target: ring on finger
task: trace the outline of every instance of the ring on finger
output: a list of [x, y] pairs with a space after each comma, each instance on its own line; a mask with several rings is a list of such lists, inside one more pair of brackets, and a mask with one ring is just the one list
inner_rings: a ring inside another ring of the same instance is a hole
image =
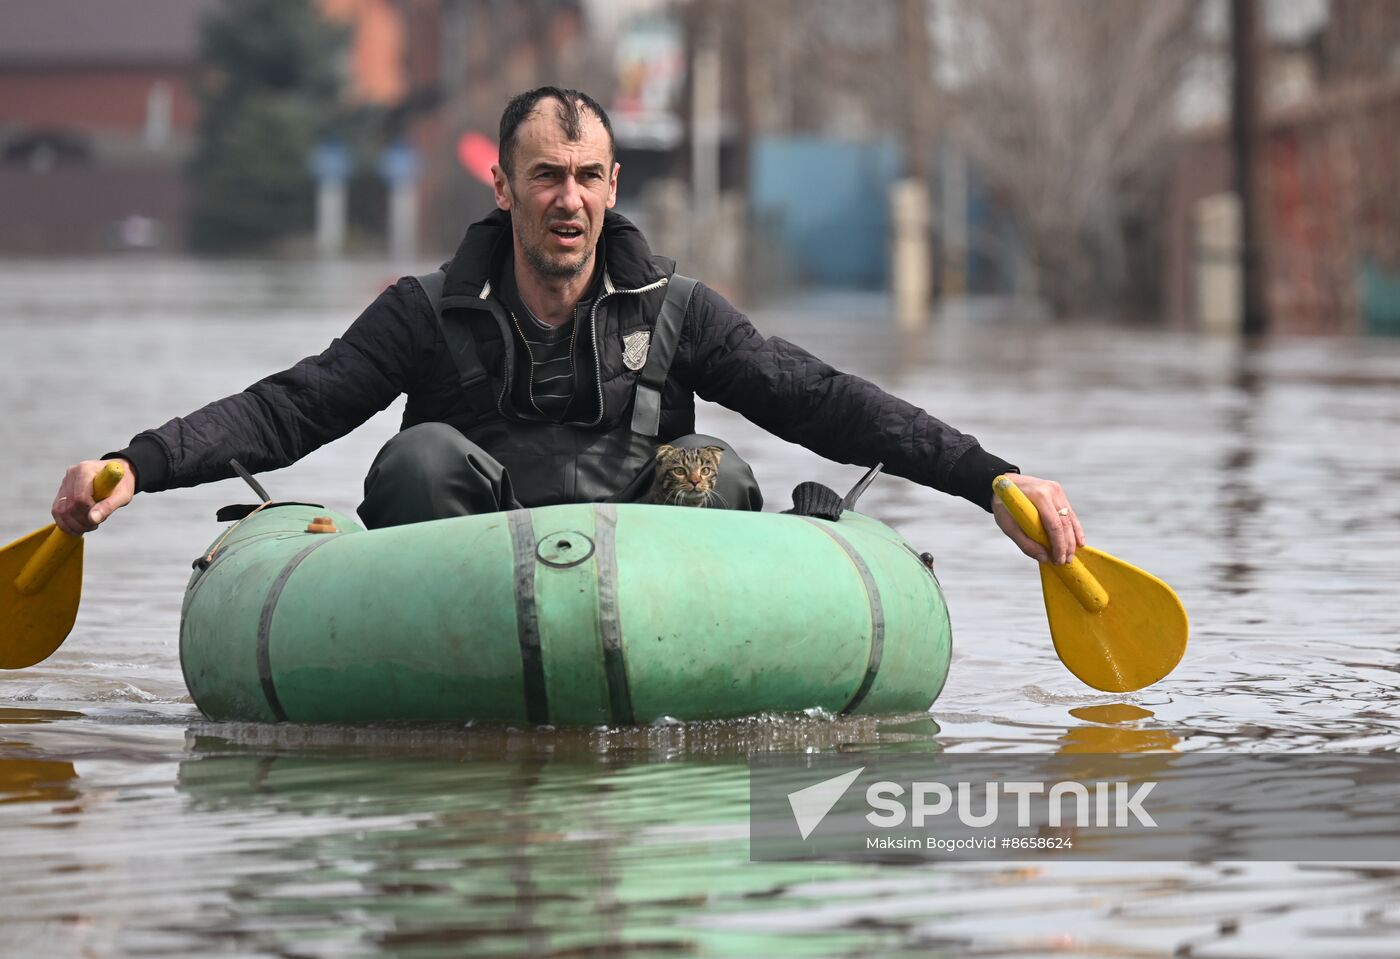
[[1067, 516], [1071, 513], [1070, 507], [1066, 506], [1057, 510], [1058, 515], [1062, 516]]

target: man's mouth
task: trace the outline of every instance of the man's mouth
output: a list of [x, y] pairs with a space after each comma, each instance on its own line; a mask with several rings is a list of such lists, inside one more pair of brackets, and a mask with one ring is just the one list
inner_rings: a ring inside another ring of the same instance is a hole
[[561, 239], [568, 240], [576, 239], [583, 236], [584, 232], [582, 228], [575, 225], [557, 224], [550, 227], [550, 232]]

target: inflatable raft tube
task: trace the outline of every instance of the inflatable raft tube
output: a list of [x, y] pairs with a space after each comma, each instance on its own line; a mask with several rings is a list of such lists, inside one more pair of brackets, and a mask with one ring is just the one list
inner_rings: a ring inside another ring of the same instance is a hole
[[[316, 506], [288, 504], [263, 508], [223, 534], [207, 563], [197, 563], [183, 605], [179, 653], [186, 682], [197, 706], [212, 720], [320, 722], [481, 720], [563, 725], [636, 724], [664, 717], [697, 720], [822, 708], [835, 713], [889, 713], [927, 709], [944, 685], [952, 636], [943, 595], [931, 570], [894, 530], [864, 515], [847, 511], [838, 522], [788, 515], [629, 504], [563, 505], [365, 531], [350, 518]], [[308, 532], [317, 516], [330, 516], [335, 532]]]

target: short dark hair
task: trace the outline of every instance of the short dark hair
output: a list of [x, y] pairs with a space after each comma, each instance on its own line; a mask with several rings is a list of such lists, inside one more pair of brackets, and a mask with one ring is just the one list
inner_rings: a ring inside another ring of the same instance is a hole
[[596, 116], [601, 122], [608, 135], [610, 151], [615, 160], [616, 148], [612, 127], [607, 113], [595, 99], [581, 91], [553, 86], [543, 86], [515, 95], [506, 106], [500, 121], [499, 162], [506, 175], [511, 175], [518, 127], [532, 115], [541, 100], [552, 99], [558, 102], [558, 117], [566, 138], [573, 143], [582, 137], [580, 104]]

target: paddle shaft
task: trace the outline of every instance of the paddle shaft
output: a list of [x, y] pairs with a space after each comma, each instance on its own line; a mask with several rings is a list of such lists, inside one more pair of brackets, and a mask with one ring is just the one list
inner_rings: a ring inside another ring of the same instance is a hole
[[[1087, 612], [1098, 613], [1107, 607], [1110, 599], [1108, 593], [1082, 562], [1077, 557], [1064, 564], [1050, 564], [1050, 568]], [[1050, 543], [1038, 512], [1032, 502], [1004, 475], [998, 477], [993, 484], [995, 493], [1025, 534], [1042, 546], [1049, 549]]]
[[[15, 581], [15, 588], [23, 595], [34, 595], [42, 589], [82, 541], [82, 536], [67, 533], [54, 526], [48, 537], [21, 570]], [[109, 462], [95, 478], [93, 484], [94, 501], [99, 502], [107, 498], [113, 491], [124, 475], [124, 468], [119, 462]]]

